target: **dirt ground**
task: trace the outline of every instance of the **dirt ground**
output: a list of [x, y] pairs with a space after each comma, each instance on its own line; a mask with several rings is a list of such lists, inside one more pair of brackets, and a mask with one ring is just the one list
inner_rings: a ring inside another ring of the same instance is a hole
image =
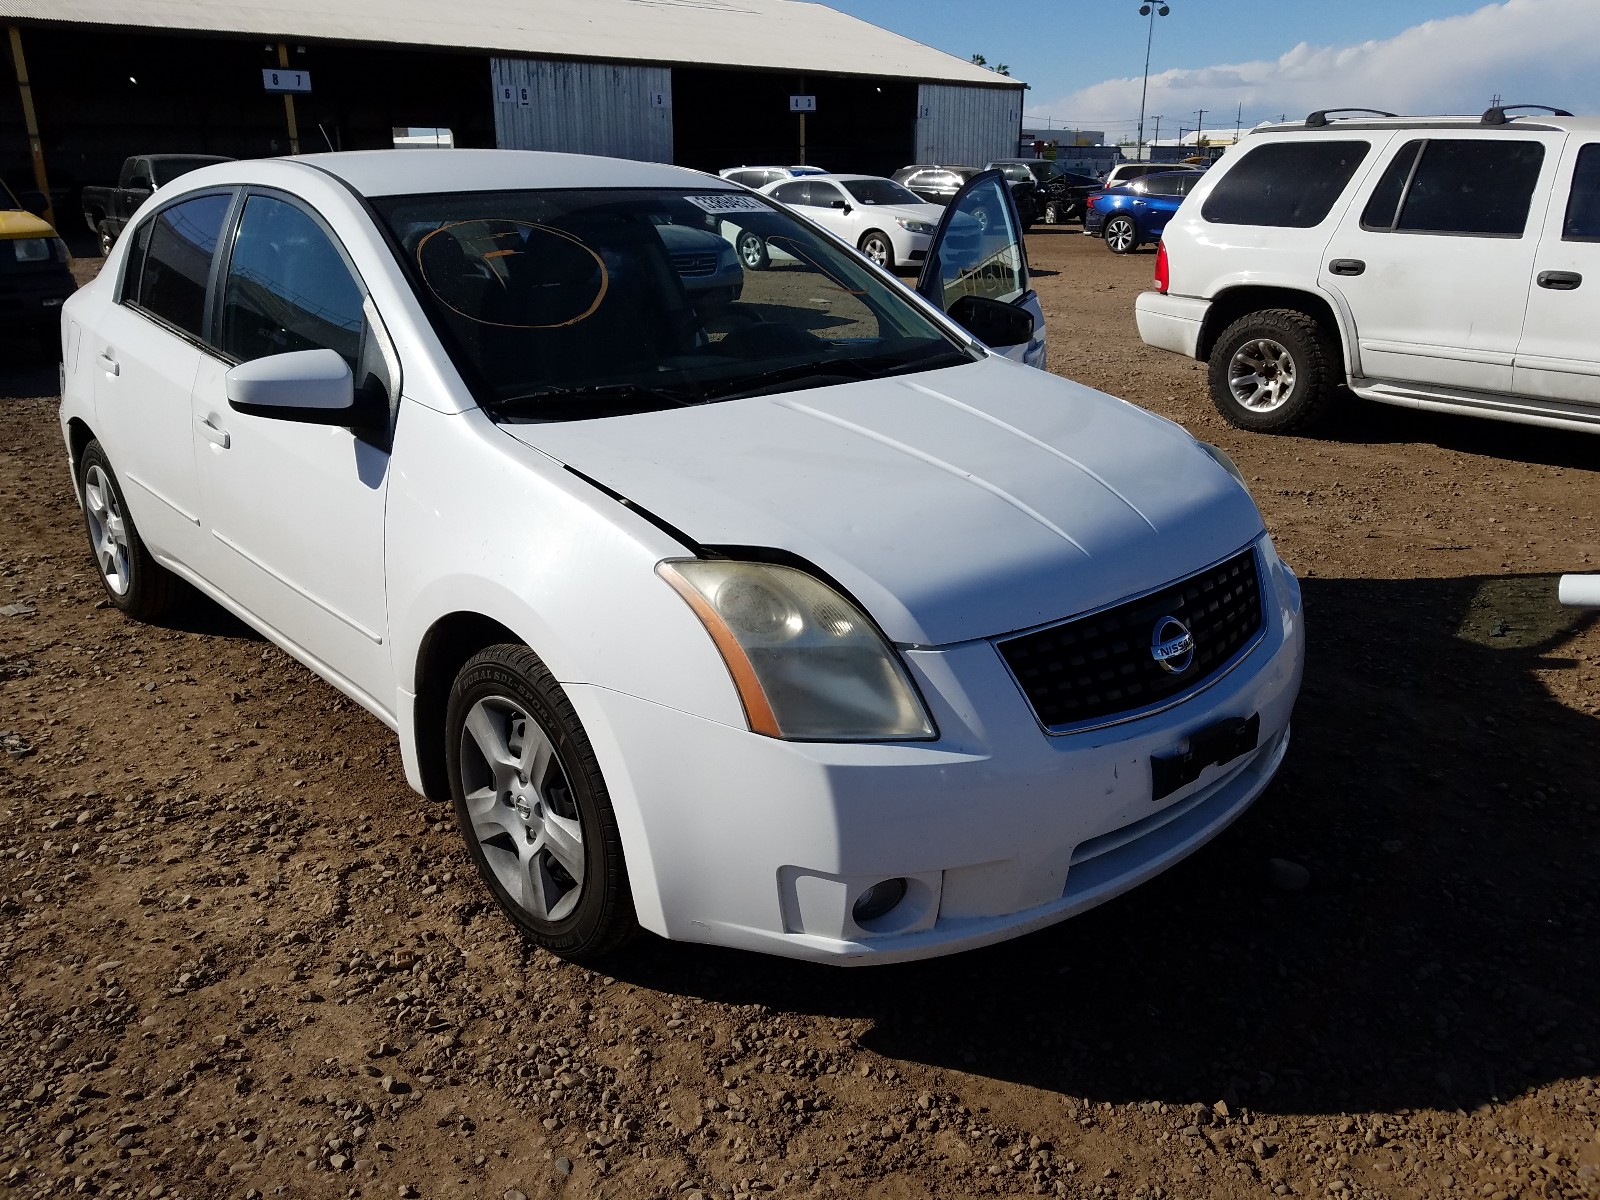
[[0, 920], [0, 1196], [596, 1198], [1064, 1196], [1182, 1200], [1263, 1196], [1532, 1198], [1600, 1196], [1600, 781], [1600, 628], [1555, 603], [1555, 574], [1600, 562], [1600, 439], [1346, 402], [1318, 437], [1276, 440], [1232, 431], [1208, 404], [1201, 366], [1142, 347], [1131, 314], [1154, 258], [1118, 258], [1070, 228], [1031, 235], [1056, 371], [1163, 413], [1225, 448], [1244, 470], [1285, 558], [1303, 573], [1310, 654], [1292, 748], [1278, 782], [1241, 821], [1193, 859], [1126, 897], [1053, 929], [992, 949], [927, 963], [849, 972], [647, 939], [601, 974], [529, 952], [485, 901], [446, 810], [409, 793], [388, 731], [244, 627], [203, 601], [167, 627], [132, 625], [104, 602], [71, 498], [54, 413], [55, 367], [0, 361]]

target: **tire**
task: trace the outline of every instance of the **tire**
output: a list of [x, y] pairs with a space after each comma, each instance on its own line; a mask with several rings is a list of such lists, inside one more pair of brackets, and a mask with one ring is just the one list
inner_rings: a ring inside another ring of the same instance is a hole
[[96, 228], [102, 258], [109, 255], [117, 240], [116, 234], [109, 221], [102, 220], [97, 223]]
[[1043, 215], [1043, 223], [1052, 226], [1065, 223], [1066, 217], [1064, 206], [1060, 201], [1052, 200], [1046, 204]]
[[1208, 385], [1214, 405], [1227, 421], [1242, 429], [1267, 433], [1293, 433], [1309, 428], [1327, 413], [1342, 377], [1337, 349], [1322, 326], [1304, 313], [1289, 309], [1268, 309], [1248, 314], [1231, 323], [1215, 344], [1209, 358]]
[[751, 231], [741, 231], [736, 242], [736, 252], [741, 263], [746, 270], [767, 270], [770, 265], [770, 257], [764, 240], [757, 234]]
[[858, 247], [862, 254], [886, 270], [892, 272], [896, 269], [896, 261], [892, 243], [887, 235], [877, 230], [871, 230], [861, 238]]
[[84, 449], [78, 466], [78, 483], [90, 546], [101, 581], [111, 602], [130, 617], [149, 622], [172, 610], [181, 596], [182, 581], [155, 561], [140, 537], [115, 474], [99, 441], [92, 439]]
[[529, 939], [547, 951], [573, 961], [596, 961], [624, 945], [638, 930], [615, 816], [594, 751], [570, 700], [539, 658], [524, 645], [495, 645], [480, 652], [465, 664], [451, 688], [446, 717], [447, 764], [456, 815], [471, 859], [498, 906]]
[[1125, 216], [1116, 216], [1105, 223], [1103, 237], [1107, 246], [1113, 253], [1126, 254], [1133, 252], [1139, 245], [1137, 228], [1132, 220]]

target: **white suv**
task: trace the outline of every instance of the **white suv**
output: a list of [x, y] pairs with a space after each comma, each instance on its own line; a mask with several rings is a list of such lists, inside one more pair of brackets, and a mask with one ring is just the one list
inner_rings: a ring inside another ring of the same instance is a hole
[[1166, 227], [1153, 290], [1137, 301], [1138, 327], [1145, 343], [1208, 361], [1211, 398], [1228, 421], [1245, 429], [1285, 433], [1305, 429], [1333, 403], [1341, 382], [1359, 396], [1387, 403], [1586, 431], [1600, 427], [1600, 147], [1600, 118], [1574, 119], [1566, 112], [1513, 117], [1497, 106], [1479, 117], [1310, 116], [1303, 122], [1260, 127], [1207, 174]]

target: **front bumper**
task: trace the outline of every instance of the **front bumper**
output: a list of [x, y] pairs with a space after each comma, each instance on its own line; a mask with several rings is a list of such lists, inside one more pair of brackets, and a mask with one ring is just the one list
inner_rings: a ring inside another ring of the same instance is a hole
[[[1266, 631], [1261, 641], [1236, 668], [1172, 709], [1108, 728], [1057, 737], [1044, 733], [991, 642], [904, 653], [941, 731], [937, 742], [862, 745], [778, 742], [601, 688], [568, 688], [593, 741], [617, 809], [641, 923], [670, 938], [732, 946], [790, 957], [847, 964], [916, 960], [997, 942], [1055, 923], [1125, 892], [1193, 852], [1232, 822], [1267, 786], [1286, 752], [1304, 656], [1298, 583], [1263, 538], [1260, 547]], [[1189, 736], [1223, 718], [1260, 717], [1258, 748], [1153, 801], [1150, 757], [1180, 750]], [[853, 904], [871, 885], [892, 877], [907, 880], [906, 899], [866, 929], [851, 919]]]
[[1198, 356], [1198, 348], [1204, 321], [1210, 306], [1206, 300], [1147, 291], [1136, 297], [1136, 322], [1141, 339], [1148, 345], [1194, 358]]

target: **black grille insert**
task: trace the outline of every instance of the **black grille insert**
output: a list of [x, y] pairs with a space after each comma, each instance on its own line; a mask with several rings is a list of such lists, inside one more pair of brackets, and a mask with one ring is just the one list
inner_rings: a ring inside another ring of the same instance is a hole
[[[1049, 728], [1075, 726], [1141, 710], [1190, 691], [1206, 681], [1249, 644], [1263, 626], [1260, 590], [1254, 550], [1247, 550], [1214, 567], [1148, 595], [1053, 627], [998, 642], [998, 649], [1018, 681], [1041, 723]], [[1187, 626], [1194, 639], [1194, 658], [1184, 670], [1174, 673], [1161, 666], [1151, 651], [1156, 624], [1169, 615]]]
[[679, 275], [683, 277], [705, 277], [715, 273], [719, 256], [714, 252], [679, 252], [671, 255], [672, 262]]

